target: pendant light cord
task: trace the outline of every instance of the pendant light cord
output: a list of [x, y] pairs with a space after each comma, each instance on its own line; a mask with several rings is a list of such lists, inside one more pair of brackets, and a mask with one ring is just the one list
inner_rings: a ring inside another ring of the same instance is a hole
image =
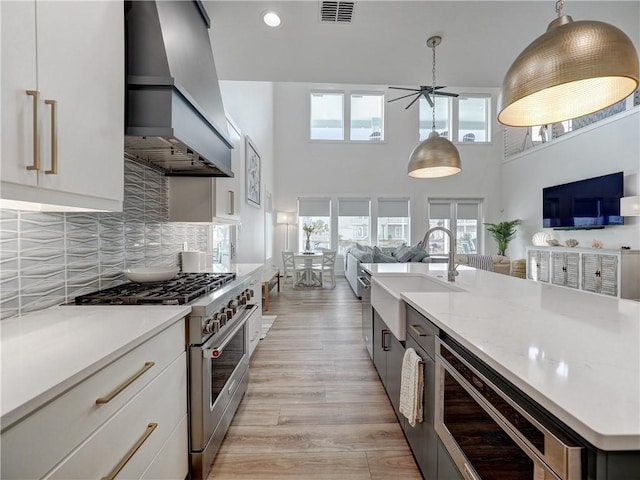
[[436, 95], [435, 97], [436, 77], [436, 68], [435, 45], [435, 41], [431, 44], [432, 50], [432, 101], [433, 105], [432, 106], [432, 131], [436, 131], [435, 109]]
[[557, 0], [555, 6], [555, 10], [557, 14], [557, 15], [559, 18], [562, 14], [563, 2], [564, 4], [563, 0]]

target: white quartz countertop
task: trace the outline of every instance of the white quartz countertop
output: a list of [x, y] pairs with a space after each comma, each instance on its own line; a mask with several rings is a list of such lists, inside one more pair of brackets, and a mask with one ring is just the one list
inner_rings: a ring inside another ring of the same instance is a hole
[[0, 420], [3, 429], [43, 405], [69, 388], [86, 378], [188, 314], [191, 306], [106, 306], [58, 306], [0, 322], [1, 391]]
[[[592, 444], [603, 450], [640, 450], [640, 303], [582, 292], [475, 269], [460, 269], [454, 284], [467, 292], [427, 293], [421, 292], [401, 293], [402, 298], [449, 335]], [[399, 264], [364, 264], [365, 269], [381, 280], [384, 275], [419, 274], [446, 281], [446, 264]]]

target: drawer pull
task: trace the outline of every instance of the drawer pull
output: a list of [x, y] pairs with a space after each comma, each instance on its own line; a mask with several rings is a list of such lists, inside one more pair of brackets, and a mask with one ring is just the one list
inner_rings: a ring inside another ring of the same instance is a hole
[[105, 397], [101, 397], [96, 400], [96, 404], [105, 404], [109, 402], [131, 384], [141, 376], [147, 371], [155, 365], [155, 362], [146, 362], [142, 368], [135, 374], [129, 379], [124, 382], [111, 393]]
[[132, 447], [122, 459], [107, 476], [101, 478], [101, 480], [114, 480], [119, 473], [126, 465], [140, 448], [157, 427], [159, 425], [156, 423], [149, 423], [145, 432], [140, 438]]
[[421, 328], [420, 326], [416, 325], [409, 324], [409, 328], [418, 336], [422, 337], [427, 335]]

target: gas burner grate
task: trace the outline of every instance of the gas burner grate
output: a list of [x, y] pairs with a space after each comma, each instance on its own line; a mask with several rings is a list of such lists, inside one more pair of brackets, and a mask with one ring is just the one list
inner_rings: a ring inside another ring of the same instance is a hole
[[189, 303], [210, 292], [217, 290], [227, 283], [233, 281], [236, 275], [232, 273], [181, 273], [169, 281], [146, 283], [127, 283], [74, 298], [76, 305], [148, 305], [152, 304], [167, 305], [180, 305]]

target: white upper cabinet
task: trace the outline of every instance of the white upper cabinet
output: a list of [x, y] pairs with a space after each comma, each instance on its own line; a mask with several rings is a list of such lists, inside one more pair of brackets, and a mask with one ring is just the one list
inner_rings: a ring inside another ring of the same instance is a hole
[[44, 1], [15, 2], [3, 0], [0, 4], [2, 28], [2, 155], [1, 170], [3, 199], [24, 201], [84, 209], [121, 210], [123, 193], [124, 95], [124, 13], [122, 1], [70, 2]]
[[244, 145], [241, 132], [232, 121], [228, 120], [227, 123], [230, 141], [233, 146], [231, 153], [231, 167], [235, 176], [230, 178], [226, 177], [191, 177], [173, 176], [169, 177], [169, 220], [176, 222], [209, 222], [231, 224], [238, 224], [241, 219], [240, 214], [242, 201], [240, 197], [242, 172], [242, 160], [244, 156]]
[[240, 183], [242, 168], [242, 160], [244, 157], [244, 144], [240, 130], [233, 122], [227, 119], [227, 125], [230, 141], [233, 146], [231, 153], [231, 169], [235, 176], [230, 178], [221, 177], [216, 179], [216, 216], [223, 219], [233, 222], [240, 222], [240, 211], [242, 203]]

